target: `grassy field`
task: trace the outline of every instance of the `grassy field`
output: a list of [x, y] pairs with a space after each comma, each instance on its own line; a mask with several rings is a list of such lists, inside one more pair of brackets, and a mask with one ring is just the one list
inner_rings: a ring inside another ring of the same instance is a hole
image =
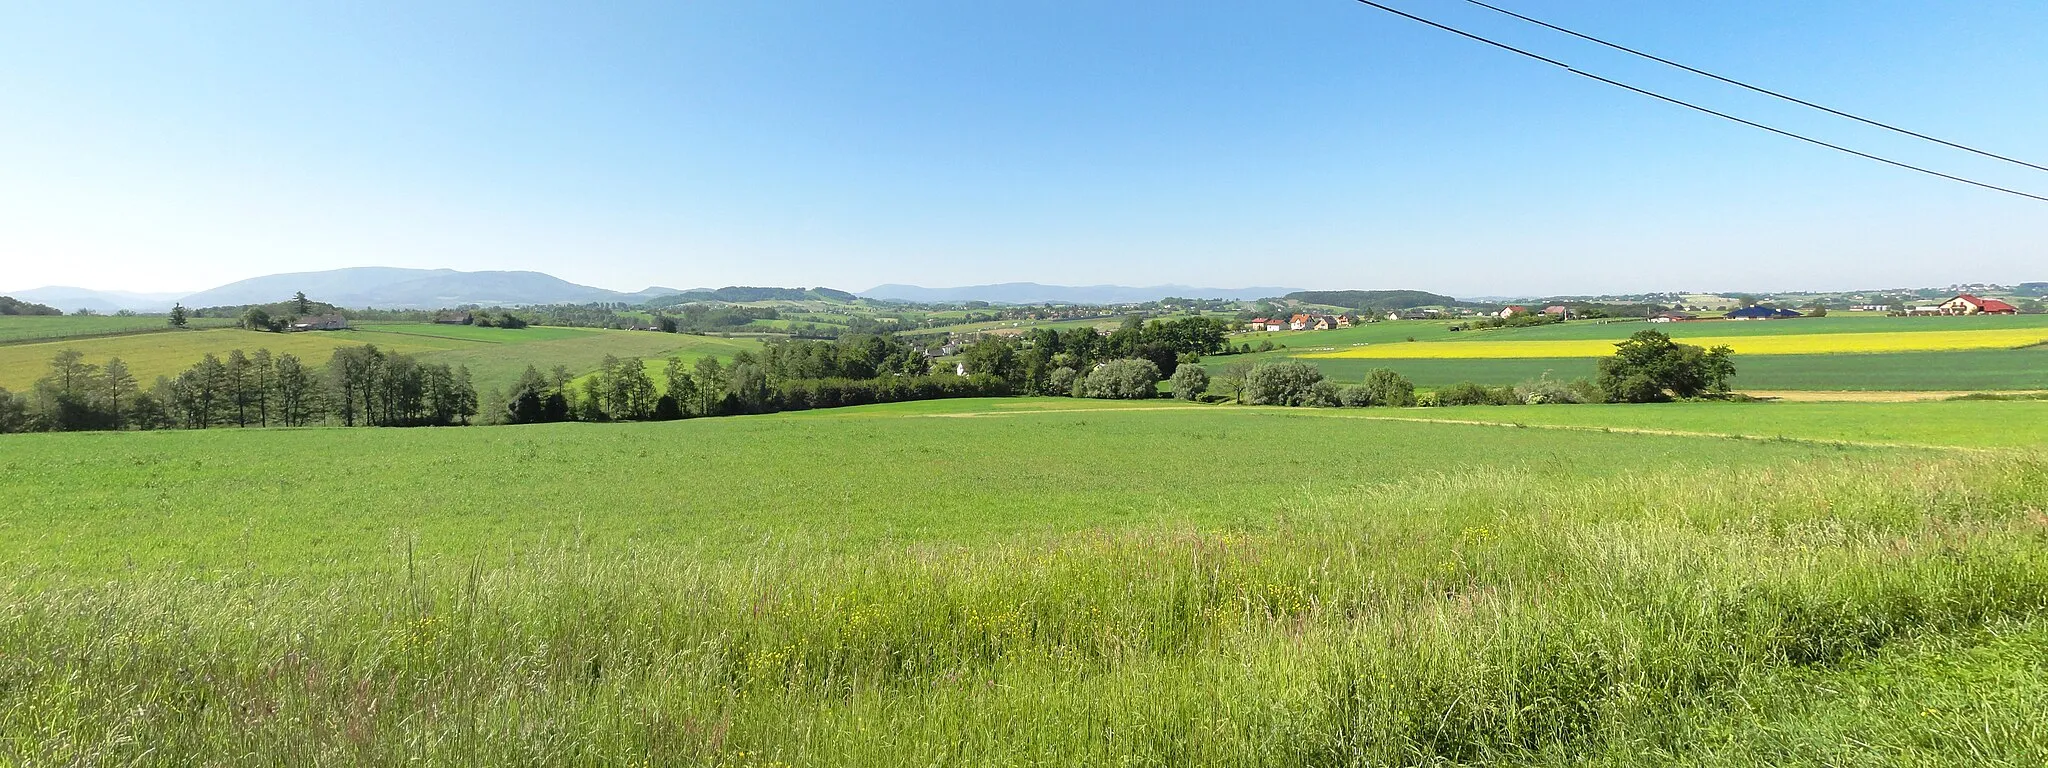
[[[656, 424], [9, 435], [0, 444], [0, 560], [0, 764], [517, 765], [2037, 765], [2048, 750], [2048, 428], [2048, 403], [1817, 404], [1319, 411], [1018, 399], [948, 401]], [[1595, 426], [1571, 430], [1376, 420], [1365, 416], [1501, 417]], [[1602, 426], [1738, 435], [1760, 423], [1798, 440], [1762, 440], [1597, 431]]]
[[[164, 316], [28, 316], [0, 315], [0, 344], [13, 344], [69, 338], [85, 338], [142, 333], [175, 331]], [[193, 329], [232, 327], [236, 321], [226, 318], [190, 318], [187, 325]]]

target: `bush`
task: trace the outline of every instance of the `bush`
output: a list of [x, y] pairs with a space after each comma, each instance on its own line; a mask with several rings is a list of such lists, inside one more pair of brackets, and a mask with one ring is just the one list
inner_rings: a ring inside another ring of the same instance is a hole
[[1161, 377], [1158, 365], [1150, 360], [1138, 359], [1121, 359], [1103, 363], [1088, 374], [1081, 387], [1082, 395], [1089, 398], [1106, 399], [1148, 399], [1157, 396], [1157, 385]]
[[1578, 393], [1566, 382], [1548, 379], [1546, 375], [1534, 380], [1525, 381], [1515, 386], [1514, 391], [1518, 402], [1531, 405], [1554, 404], [1570, 404], [1583, 402]]
[[1310, 387], [1307, 395], [1304, 399], [1303, 405], [1314, 407], [1337, 407], [1341, 406], [1339, 388], [1332, 381], [1325, 380], [1316, 382]]
[[1438, 403], [1443, 406], [1476, 405], [1505, 405], [1520, 403], [1512, 387], [1489, 387], [1470, 382], [1462, 382], [1441, 389], [1436, 392]]
[[1323, 374], [1311, 364], [1295, 361], [1259, 364], [1247, 374], [1243, 401], [1255, 405], [1272, 405], [1295, 406], [1307, 405], [1314, 395], [1313, 391], [1316, 384], [1323, 381]]
[[1192, 364], [1182, 364], [1171, 377], [1172, 396], [1177, 399], [1188, 401], [1198, 400], [1206, 392], [1209, 385], [1209, 374], [1201, 366]]
[[1364, 390], [1369, 405], [1392, 407], [1408, 407], [1413, 405], [1415, 400], [1414, 384], [1398, 373], [1389, 369], [1380, 368], [1368, 371], [1365, 377]]
[[1370, 389], [1363, 385], [1351, 385], [1343, 387], [1338, 390], [1338, 399], [1341, 406], [1346, 407], [1368, 407], [1373, 405]]
[[1062, 366], [1051, 371], [1048, 376], [1048, 391], [1053, 394], [1064, 396], [1077, 396], [1077, 386], [1081, 378], [1078, 372], [1074, 368]]

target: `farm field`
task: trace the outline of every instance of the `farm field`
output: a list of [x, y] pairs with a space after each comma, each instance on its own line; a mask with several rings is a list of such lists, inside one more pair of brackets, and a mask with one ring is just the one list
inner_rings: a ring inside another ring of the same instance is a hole
[[63, 350], [74, 349], [84, 354], [86, 362], [99, 366], [111, 357], [120, 357], [145, 387], [159, 375], [176, 375], [210, 353], [225, 357], [234, 348], [250, 352], [266, 347], [276, 354], [293, 353], [312, 365], [324, 364], [335, 348], [370, 343], [398, 352], [420, 353], [462, 345], [460, 340], [355, 331], [280, 334], [231, 329], [138, 334], [7, 345], [0, 345], [0, 388], [22, 392], [46, 373], [50, 359]]
[[[30, 316], [0, 315], [0, 344], [14, 344], [59, 339], [177, 331], [170, 327], [166, 316]], [[188, 325], [194, 329], [233, 327], [235, 320], [225, 318], [189, 318]]]
[[[279, 765], [391, 763], [777, 765], [973, 764], [2036, 765], [2048, 749], [2048, 550], [2041, 547], [2048, 499], [2048, 402], [1702, 404], [1398, 410], [1293, 410], [1053, 399], [943, 401], [665, 423], [423, 429], [323, 429], [6, 435], [0, 445], [0, 561], [0, 762]], [[1559, 430], [1382, 419], [1451, 418], [1589, 427]], [[1788, 437], [1784, 440], [1598, 431], [1603, 427]]]
[[[1729, 346], [1740, 356], [1915, 352], [2020, 348], [2048, 343], [2048, 327], [1964, 330], [1709, 336], [1683, 336], [1682, 342], [1702, 346]], [[1511, 339], [1491, 337], [1448, 341], [1375, 344], [1299, 355], [1311, 359], [1467, 358], [1478, 359], [1601, 357], [1613, 354], [1615, 339]], [[1635, 330], [1655, 327], [1645, 324]]]
[[[1879, 354], [1797, 355], [1738, 357], [1734, 387], [1739, 391], [1757, 390], [1992, 391], [2048, 389], [2048, 347], [2027, 349]], [[1419, 359], [1370, 359], [1290, 358], [1285, 351], [1249, 355], [1209, 357], [1203, 363], [1212, 373], [1230, 365], [1280, 359], [1299, 359], [1317, 366], [1325, 375], [1342, 382], [1358, 382], [1373, 368], [1393, 369], [1423, 387], [1440, 387], [1467, 381], [1495, 385], [1510, 385], [1544, 376], [1559, 379], [1592, 378], [1597, 372], [1596, 358]]]

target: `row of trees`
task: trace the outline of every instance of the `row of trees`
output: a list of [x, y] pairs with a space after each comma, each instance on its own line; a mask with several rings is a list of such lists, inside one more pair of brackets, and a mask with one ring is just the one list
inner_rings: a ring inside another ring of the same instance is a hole
[[24, 395], [0, 391], [0, 432], [299, 426], [331, 422], [349, 426], [409, 426], [462, 424], [477, 413], [477, 397], [467, 368], [421, 363], [407, 355], [387, 353], [371, 345], [336, 349], [324, 369], [311, 368], [295, 355], [234, 350], [224, 358], [211, 354], [175, 376], [161, 376], [145, 390], [118, 356], [96, 365], [75, 350], [65, 350], [52, 358], [49, 371]]
[[887, 334], [842, 337], [835, 341], [789, 340], [770, 344], [759, 353], [741, 351], [729, 362], [708, 356], [695, 359], [669, 358], [656, 377], [643, 359], [606, 357], [598, 370], [578, 382], [559, 366], [551, 377], [529, 366], [506, 396], [501, 420], [513, 424], [571, 420], [594, 421], [666, 420], [955, 397], [1003, 396], [1014, 392], [1007, 382], [992, 376], [929, 375], [929, 362], [916, 347]]
[[[1121, 360], [1144, 360], [1152, 363], [1155, 384], [1160, 376], [1172, 376], [1181, 365], [1226, 350], [1230, 323], [1215, 317], [1188, 317], [1147, 322], [1142, 317], [1127, 317], [1117, 330], [1105, 336], [1086, 326], [1059, 330], [1038, 327], [1017, 338], [987, 335], [962, 350], [963, 365], [969, 373], [999, 378], [1021, 393], [1036, 395], [1072, 395], [1074, 382], [1094, 373], [1098, 364]], [[1132, 375], [1133, 369], [1120, 367], [1119, 374]]]

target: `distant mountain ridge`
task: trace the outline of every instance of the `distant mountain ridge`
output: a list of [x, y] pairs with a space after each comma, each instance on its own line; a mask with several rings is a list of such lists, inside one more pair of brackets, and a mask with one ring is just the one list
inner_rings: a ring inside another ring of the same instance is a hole
[[1068, 303], [1091, 304], [1142, 303], [1169, 297], [1244, 300], [1278, 297], [1301, 289], [1279, 287], [1205, 288], [1169, 284], [1141, 287], [1111, 285], [1063, 286], [1019, 282], [944, 288], [928, 288], [914, 285], [886, 284], [858, 292], [860, 296], [873, 299], [929, 303], [946, 303], [972, 301], [1006, 304]]
[[344, 307], [372, 307], [386, 309], [434, 309], [465, 305], [500, 306], [610, 302], [639, 303], [677, 290], [653, 287], [640, 292], [626, 293], [572, 283], [544, 273], [525, 271], [486, 271], [466, 272], [449, 269], [416, 269], [381, 267], [362, 267], [322, 271], [270, 275], [243, 280], [183, 297], [181, 302], [189, 307], [233, 306], [268, 303], [288, 298], [301, 291], [318, 300]]
[[181, 293], [140, 293], [121, 291], [104, 291], [68, 286], [46, 286], [39, 288], [9, 292], [11, 296], [22, 301], [45, 304], [67, 312], [85, 309], [98, 313], [109, 314], [124, 310], [139, 312], [166, 312], [185, 294]]

